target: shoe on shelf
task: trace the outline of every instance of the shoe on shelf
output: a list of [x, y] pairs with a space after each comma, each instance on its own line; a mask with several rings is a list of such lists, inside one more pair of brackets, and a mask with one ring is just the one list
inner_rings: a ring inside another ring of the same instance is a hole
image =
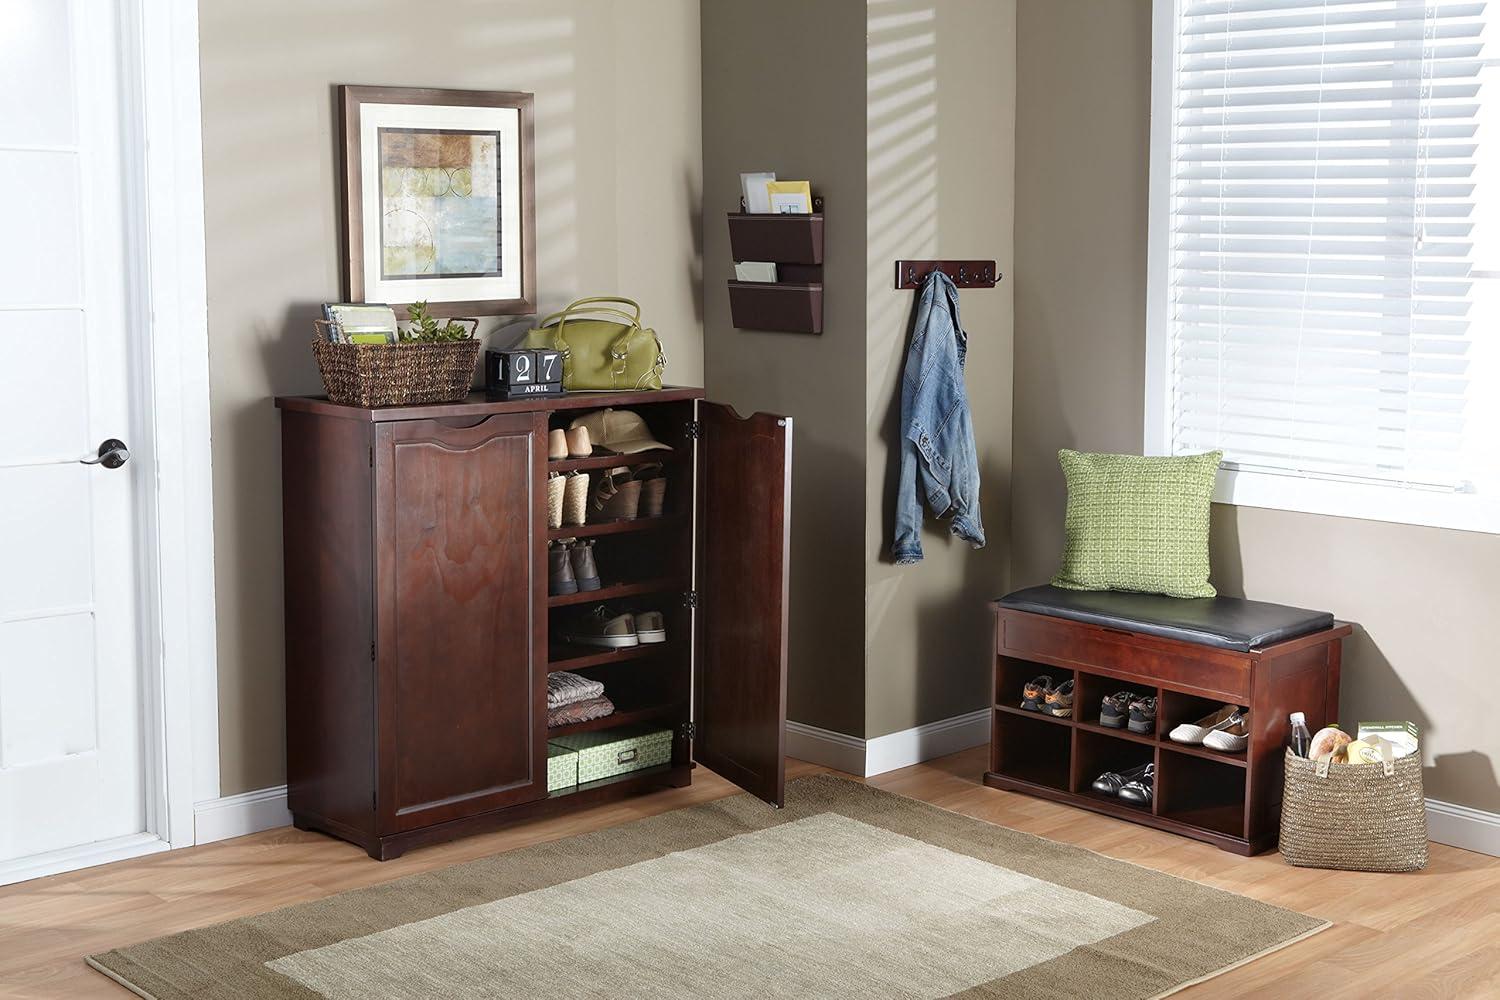
[[600, 590], [601, 584], [594, 556], [594, 542], [591, 538], [572, 543], [569, 552], [577, 590], [586, 592]]
[[635, 619], [637, 635], [640, 643], [645, 644], [665, 643], [667, 641], [664, 617], [660, 611], [644, 611], [635, 613]]
[[1041, 675], [1028, 682], [1023, 686], [1023, 700], [1020, 706], [1023, 710], [1038, 712], [1046, 712], [1044, 705], [1046, 695], [1052, 688], [1052, 678], [1048, 675]]
[[588, 510], [589, 475], [583, 473], [574, 473], [565, 477], [564, 495], [562, 509], [562, 522], [569, 525], [582, 525], [586, 523]]
[[620, 520], [634, 520], [639, 516], [642, 482], [631, 477], [630, 469], [624, 467], [618, 467], [609, 470], [600, 477], [593, 496], [592, 510], [595, 521]]
[[1140, 777], [1127, 781], [1120, 789], [1117, 795], [1120, 799], [1135, 805], [1147, 806], [1151, 804], [1154, 793], [1154, 764], [1146, 764]]
[[1203, 740], [1203, 747], [1228, 753], [1236, 753], [1244, 751], [1248, 744], [1248, 711], [1237, 713], [1235, 718], [1226, 725], [1215, 729], [1207, 734]]
[[575, 426], [565, 432], [565, 439], [569, 458], [586, 458], [592, 456], [592, 448], [588, 428], [584, 426]]
[[1154, 734], [1156, 725], [1157, 701], [1156, 696], [1142, 695], [1131, 700], [1128, 709], [1128, 727], [1129, 731], [1145, 735]]
[[641, 482], [640, 517], [660, 517], [663, 513], [667, 482], [664, 469], [659, 463], [641, 467], [637, 471], [634, 478]]
[[1072, 716], [1073, 709], [1075, 681], [1071, 678], [1044, 694], [1044, 709], [1046, 713], [1058, 718], [1068, 718]]
[[1147, 763], [1126, 770], [1121, 772], [1109, 771], [1098, 776], [1091, 784], [1093, 790], [1102, 794], [1112, 796], [1119, 796], [1121, 789], [1131, 782], [1139, 779], [1154, 765]]
[[1129, 717], [1129, 704], [1138, 697], [1134, 692], [1123, 690], [1114, 694], [1105, 696], [1102, 700], [1099, 724], [1108, 728], [1122, 729], [1126, 727]]
[[624, 648], [637, 646], [640, 642], [636, 629], [634, 616], [629, 613], [618, 613], [604, 605], [598, 605], [582, 615], [575, 617], [564, 627], [563, 636], [565, 641], [576, 644], [607, 648]]
[[559, 474], [554, 473], [549, 476], [547, 484], [548, 496], [548, 528], [558, 528], [562, 526], [563, 520], [564, 501], [566, 485], [565, 478]]
[[549, 594], [555, 596], [576, 594], [580, 588], [576, 579], [568, 546], [565, 541], [560, 540], [550, 544], [548, 548], [549, 563], [548, 586]]
[[1173, 728], [1168, 735], [1171, 741], [1191, 745], [1202, 745], [1209, 734], [1217, 729], [1232, 726], [1239, 722], [1240, 709], [1237, 705], [1225, 704], [1209, 715], [1192, 723], [1183, 723]]
[[561, 460], [569, 457], [566, 433], [562, 428], [550, 430], [548, 438], [548, 460]]

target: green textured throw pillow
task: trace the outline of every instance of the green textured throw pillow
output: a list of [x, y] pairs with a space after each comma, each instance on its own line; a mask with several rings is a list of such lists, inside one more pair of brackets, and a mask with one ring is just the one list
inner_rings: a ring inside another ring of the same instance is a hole
[[1147, 457], [1131, 455], [1082, 453], [1062, 448], [1058, 454], [1068, 488], [1065, 526], [1066, 539], [1061, 568], [1051, 583], [1057, 587], [1078, 590], [1123, 590], [1188, 598], [1217, 596], [1208, 580], [1210, 503], [1222, 451], [1182, 457]]

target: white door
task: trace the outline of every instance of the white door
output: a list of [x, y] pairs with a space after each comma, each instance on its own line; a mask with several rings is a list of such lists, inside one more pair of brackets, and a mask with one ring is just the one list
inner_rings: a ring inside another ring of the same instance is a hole
[[122, 85], [120, 18], [111, 0], [0, 0], [0, 431], [0, 877], [20, 859], [140, 837], [149, 829], [141, 622], [143, 615], [141, 488], [151, 482], [141, 455], [116, 468], [90, 463], [106, 438], [135, 443], [144, 419], [132, 397], [143, 359], [132, 356], [131, 345], [143, 343], [139, 306], [126, 296], [139, 256], [126, 223], [127, 189], [140, 157], [125, 152], [141, 144], [121, 126], [128, 87]]

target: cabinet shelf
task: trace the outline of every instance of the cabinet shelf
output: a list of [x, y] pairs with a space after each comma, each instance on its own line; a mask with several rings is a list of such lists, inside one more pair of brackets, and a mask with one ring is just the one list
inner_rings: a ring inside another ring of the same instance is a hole
[[549, 472], [566, 472], [570, 471], [607, 469], [621, 467], [633, 467], [680, 462], [687, 452], [675, 449], [667, 450], [655, 450], [629, 455], [607, 455], [578, 458], [548, 460], [547, 467]]
[[558, 644], [551, 647], [548, 665], [548, 672], [584, 670], [593, 667], [656, 657], [678, 648], [677, 642], [669, 641], [665, 643], [655, 643], [617, 649], [606, 649], [568, 644]]
[[658, 785], [681, 785], [686, 783], [694, 765], [690, 764], [663, 764], [558, 790], [549, 794], [549, 800], [578, 796], [582, 799], [572, 805], [582, 806], [590, 803], [584, 800], [612, 798], [630, 794], [637, 790], [645, 790]]
[[549, 528], [547, 532], [548, 540], [605, 536], [625, 533], [667, 530], [685, 526], [686, 518], [680, 514], [666, 514], [656, 517], [641, 517], [631, 520], [619, 520], [577, 525], [567, 525], [557, 528]]
[[548, 607], [557, 607], [593, 603], [604, 603], [624, 597], [671, 592], [684, 593], [691, 588], [685, 580], [678, 578], [661, 578], [627, 583], [612, 584], [593, 591], [582, 591], [567, 595], [555, 595], [548, 598]]
[[1167, 739], [1133, 732], [1127, 729], [1117, 729], [1077, 719], [1060, 718], [1007, 705], [997, 705], [993, 707], [999, 712], [1024, 718], [1036, 719], [1098, 735], [1138, 744], [1164, 748], [1171, 751], [1199, 757], [1231, 766], [1243, 768], [1247, 766], [1247, 754], [1243, 751], [1235, 754], [1223, 753], [1202, 747], [1175, 743]]
[[601, 718], [555, 727], [548, 727], [546, 736], [549, 740], [560, 736], [639, 724], [673, 723], [687, 719], [687, 707], [685, 703], [671, 703], [663, 705], [653, 705], [619, 708], [610, 715]]

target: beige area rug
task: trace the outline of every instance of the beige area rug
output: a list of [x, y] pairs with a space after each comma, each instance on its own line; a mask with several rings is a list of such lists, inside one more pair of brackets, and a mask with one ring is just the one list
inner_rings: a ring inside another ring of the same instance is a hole
[[1321, 930], [1320, 920], [964, 816], [842, 779], [821, 775], [789, 784], [783, 811], [744, 794], [378, 886], [92, 956], [88, 963], [147, 998], [178, 998], [525, 998], [532, 1000], [599, 998], [894, 998], [930, 1000], [941, 997], [1142, 998], [1163, 995]]

